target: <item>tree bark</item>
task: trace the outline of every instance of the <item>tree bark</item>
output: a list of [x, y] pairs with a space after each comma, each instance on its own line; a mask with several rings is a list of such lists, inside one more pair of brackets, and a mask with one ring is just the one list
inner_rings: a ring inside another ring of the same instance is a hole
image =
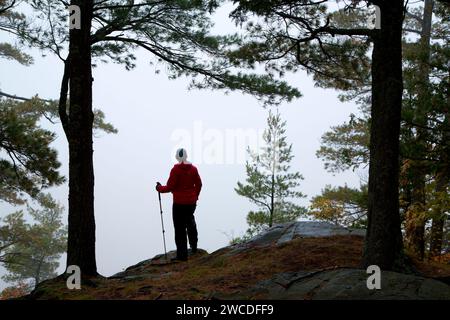
[[63, 78], [61, 83], [60, 94], [58, 109], [59, 116], [62, 124], [63, 129], [68, 140], [69, 134], [69, 118], [67, 112], [67, 97], [69, 88], [70, 70], [70, 57], [69, 55], [64, 63], [64, 69]]
[[95, 249], [94, 189], [93, 152], [93, 126], [92, 91], [91, 42], [90, 38], [93, 7], [93, 0], [72, 0], [70, 4], [79, 6], [81, 10], [81, 29], [70, 30], [70, 39], [69, 54], [70, 58], [69, 69], [70, 102], [68, 135], [69, 149], [69, 216], [68, 239], [67, 266], [76, 265], [80, 268], [82, 276], [97, 276]]
[[370, 156], [368, 203], [368, 225], [363, 258], [363, 266], [377, 265], [384, 270], [391, 270], [401, 268], [403, 264], [403, 249], [399, 210], [399, 140], [403, 86], [402, 65], [402, 29], [404, 9], [403, 0], [394, 0], [392, 1], [376, 1], [381, 10], [381, 30], [373, 37], [374, 45], [372, 56], [372, 98], [371, 121]]

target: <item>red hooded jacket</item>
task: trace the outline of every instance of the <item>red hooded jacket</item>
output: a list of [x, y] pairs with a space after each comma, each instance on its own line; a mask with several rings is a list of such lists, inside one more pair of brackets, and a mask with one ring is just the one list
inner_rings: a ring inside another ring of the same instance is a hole
[[177, 204], [196, 204], [202, 187], [202, 182], [197, 169], [195, 166], [189, 163], [180, 163], [175, 165], [172, 169], [166, 186], [158, 186], [157, 189], [159, 192], [164, 193], [172, 192], [173, 196], [173, 202]]

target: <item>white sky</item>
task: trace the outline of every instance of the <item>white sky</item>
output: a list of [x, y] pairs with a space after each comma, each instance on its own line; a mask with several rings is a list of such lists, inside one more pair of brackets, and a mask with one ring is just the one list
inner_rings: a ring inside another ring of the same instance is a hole
[[[222, 92], [187, 90], [188, 79], [168, 80], [164, 72], [156, 76], [153, 67], [149, 65], [149, 55], [140, 51], [138, 55], [138, 67], [129, 73], [121, 66], [111, 64], [101, 65], [94, 70], [94, 106], [103, 110], [107, 118], [119, 131], [118, 135], [101, 134], [94, 142], [95, 186], [95, 208], [97, 231], [97, 261], [99, 272], [106, 277], [142, 260], [149, 258], [163, 251], [158, 199], [154, 187], [156, 180], [165, 183], [174, 161], [173, 151], [177, 144], [171, 135], [187, 130], [194, 138], [196, 130], [202, 134], [193, 141], [198, 150], [188, 150], [192, 162], [197, 165], [204, 184], [196, 215], [199, 234], [199, 246], [211, 252], [226, 245], [229, 240], [225, 234], [238, 236], [246, 231], [246, 214], [254, 207], [245, 199], [237, 195], [234, 190], [237, 181], [245, 180], [245, 167], [243, 163], [225, 164], [210, 164], [205, 157], [198, 156], [214, 146], [222, 146], [226, 156], [230, 152], [241, 152], [235, 148], [227, 148], [217, 140], [228, 131], [243, 129], [256, 131], [264, 129], [267, 113], [254, 98], [237, 93], [226, 95]], [[283, 104], [280, 108], [282, 116], [287, 122], [288, 141], [293, 144], [294, 157], [292, 168], [301, 172], [305, 178], [300, 189], [308, 198], [299, 202], [307, 206], [311, 197], [318, 194], [326, 184], [360, 186], [357, 174], [350, 172], [334, 176], [324, 170], [322, 161], [316, 158], [315, 153], [319, 148], [321, 135], [331, 127], [347, 120], [350, 113], [358, 113], [355, 104], [339, 102], [336, 91], [315, 88], [311, 78], [299, 73], [288, 78], [291, 84], [299, 88], [305, 96], [289, 104]], [[58, 98], [63, 64], [54, 56], [41, 57], [38, 51], [31, 51], [36, 61], [31, 67], [25, 67], [10, 61], [0, 60], [0, 89], [5, 92], [30, 97], [37, 93], [44, 98]], [[68, 176], [68, 156], [67, 143], [59, 124], [53, 125], [43, 122], [44, 126], [57, 132], [58, 137], [53, 145], [58, 151], [62, 164], [61, 173]], [[163, 195], [163, 206], [168, 250], [175, 249], [171, 216], [171, 195]], [[68, 185], [66, 184], [50, 190], [53, 196], [67, 208]], [[225, 13], [217, 17], [218, 31], [229, 23]], [[15, 209], [0, 203], [0, 216], [4, 216]], [[66, 263], [63, 256], [61, 271]], [[0, 42], [6, 38], [1, 32]], [[5, 285], [0, 282], [0, 290]]]

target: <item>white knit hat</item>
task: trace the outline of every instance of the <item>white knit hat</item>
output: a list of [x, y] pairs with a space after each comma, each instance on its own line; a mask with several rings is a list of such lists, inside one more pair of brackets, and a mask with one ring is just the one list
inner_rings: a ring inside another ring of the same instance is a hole
[[179, 148], [176, 152], [176, 158], [179, 163], [186, 162], [187, 158], [187, 153], [185, 149], [183, 148]]

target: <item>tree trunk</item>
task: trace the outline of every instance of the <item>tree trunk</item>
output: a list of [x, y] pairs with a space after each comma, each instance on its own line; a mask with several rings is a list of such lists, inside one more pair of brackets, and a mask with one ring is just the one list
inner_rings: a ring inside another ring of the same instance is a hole
[[35, 284], [34, 283], [34, 288], [35, 290], [40, 282], [40, 278], [41, 268], [43, 261], [44, 258], [42, 256], [41, 259], [39, 261], [34, 278]]
[[275, 210], [275, 182], [276, 168], [279, 150], [278, 149], [278, 138], [279, 140], [277, 133], [278, 128], [275, 128], [272, 139], [272, 151], [273, 153], [271, 173], [271, 202], [270, 206], [271, 206], [270, 212], [269, 223], [269, 227], [273, 227], [273, 222]]
[[[425, 235], [426, 213], [426, 191], [425, 191], [427, 166], [426, 161], [420, 160], [416, 160], [411, 163], [412, 191], [412, 203], [406, 215], [406, 224], [405, 228], [406, 236], [406, 245], [410, 253], [422, 260], [425, 252]], [[418, 90], [418, 101], [415, 113], [415, 123], [423, 126], [427, 126], [427, 113], [430, 101], [429, 86], [430, 63], [431, 49], [431, 35], [434, 0], [425, 0], [420, 43], [419, 61]], [[416, 128], [417, 132], [415, 142], [416, 147], [414, 155], [418, 158], [426, 158], [427, 151], [427, 147], [426, 143], [427, 139], [427, 131], [422, 128]]]
[[70, 5], [78, 5], [81, 10], [81, 30], [74, 29], [70, 31], [70, 42], [69, 51], [70, 61], [69, 66], [70, 82], [70, 102], [68, 135], [69, 149], [69, 217], [67, 265], [77, 265], [80, 269], [83, 277], [97, 275], [95, 251], [94, 189], [93, 154], [93, 122], [92, 97], [91, 41], [90, 39], [93, 4], [93, 0], [72, 0]]
[[373, 1], [381, 8], [381, 29], [374, 38], [374, 47], [372, 55], [372, 98], [371, 121], [370, 156], [368, 203], [368, 225], [363, 260], [363, 266], [377, 265], [384, 270], [390, 270], [402, 267], [402, 240], [399, 209], [399, 140], [403, 86], [402, 67], [402, 44], [403, 0], [393, 0], [391, 1]]
[[274, 209], [275, 201], [275, 176], [276, 175], [272, 174], [271, 181], [271, 207], [269, 221], [269, 227], [272, 227], [273, 225], [273, 219], [275, 208]]

